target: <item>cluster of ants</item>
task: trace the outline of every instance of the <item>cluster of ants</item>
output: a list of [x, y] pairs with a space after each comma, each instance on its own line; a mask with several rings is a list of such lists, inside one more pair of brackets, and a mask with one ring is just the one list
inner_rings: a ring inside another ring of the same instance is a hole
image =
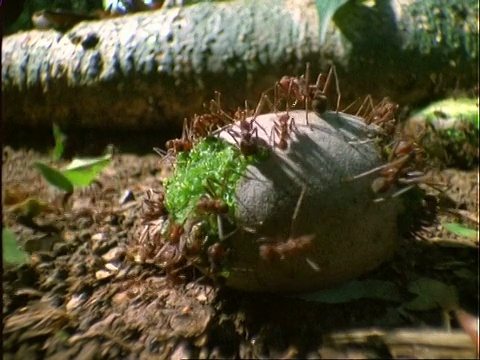
[[[224, 219], [229, 217], [229, 207], [216, 196], [211, 183], [207, 181], [208, 186], [204, 187], [207, 194], [200, 196], [192, 214], [179, 223], [170, 215], [165, 205], [165, 196], [164, 189], [158, 190], [149, 189], [143, 201], [143, 228], [139, 241], [141, 258], [165, 269], [169, 279], [178, 280], [186, 275], [181, 272], [192, 265], [211, 278], [217, 278], [227, 260], [228, 252], [226, 241], [233, 233], [224, 236]], [[210, 237], [208, 221], [210, 215], [217, 219], [218, 236]]]
[[[304, 103], [306, 112], [306, 124], [309, 125], [308, 114], [310, 109], [319, 114], [324, 113], [328, 107], [328, 98], [326, 94], [333, 77], [335, 78], [337, 89], [337, 111], [339, 106], [341, 97], [335, 67], [331, 67], [327, 75], [320, 73], [315, 84], [309, 84], [310, 67], [307, 63], [305, 75], [298, 77], [284, 76], [271, 88], [263, 93], [255, 109], [250, 109], [246, 101], [244, 109], [238, 108], [230, 113], [223, 110], [221, 106], [220, 93], [216, 92], [215, 100], [211, 100], [209, 106], [205, 106], [207, 112], [201, 115], [195, 115], [191, 121], [184, 120], [182, 135], [179, 139], [170, 140], [166, 142], [167, 156], [174, 156], [181, 152], [189, 152], [199, 140], [209, 137], [214, 137], [224, 130], [230, 134], [236, 143], [241, 154], [245, 156], [253, 156], [260, 153], [263, 144], [258, 137], [258, 129], [267, 132], [256, 120], [257, 116], [261, 114], [267, 105], [269, 111], [277, 113], [279, 104], [285, 102], [286, 112], [278, 116], [274, 123], [273, 129], [269, 136], [272, 147], [287, 151], [292, 131], [296, 130], [295, 120], [289, 114], [290, 102], [293, 107], [298, 103]], [[273, 103], [269, 98], [268, 93], [273, 91]], [[237, 124], [238, 130], [232, 128], [232, 124]]]
[[[190, 152], [198, 141], [207, 138], [215, 138], [220, 132], [225, 131], [234, 139], [238, 150], [244, 157], [257, 156], [265, 147], [265, 142], [259, 141], [258, 130], [267, 132], [256, 120], [266, 105], [270, 105], [270, 111], [276, 113], [280, 103], [285, 104], [286, 111], [276, 117], [270, 136], [271, 148], [283, 151], [288, 149], [292, 131], [296, 131], [296, 125], [288, 110], [299, 103], [304, 103], [306, 112], [306, 125], [309, 124], [308, 115], [309, 109], [320, 115], [328, 109], [328, 100], [327, 91], [334, 77], [337, 96], [336, 109], [338, 113], [341, 95], [334, 65], [327, 74], [320, 74], [314, 84], [309, 83], [309, 65], [307, 64], [305, 75], [298, 77], [283, 76], [273, 87], [274, 101], [272, 102], [267, 94], [272, 88], [263, 93], [255, 109], [249, 109], [247, 102], [244, 109], [239, 108], [233, 112], [225, 112], [221, 106], [220, 93], [216, 93], [215, 100], [211, 100], [205, 114], [194, 116], [190, 121], [184, 120], [181, 138], [166, 141], [166, 152], [155, 149], [164, 158], [176, 158], [177, 154]], [[224, 220], [229, 218], [229, 208], [215, 191], [210, 183], [205, 189], [205, 194], [200, 197], [195, 208], [195, 215], [187, 218], [183, 223], [179, 224], [173, 221], [165, 207], [163, 190], [148, 192], [145, 201], [144, 217], [146, 226], [140, 241], [144, 257], [163, 267], [171, 277], [192, 265], [211, 278], [216, 279], [228, 262], [229, 252], [228, 239], [238, 230], [232, 220], [228, 221], [233, 229], [229, 234], [225, 235], [223, 227]], [[382, 136], [381, 147], [389, 149], [386, 164], [357, 175], [347, 180], [351, 181], [375, 173], [380, 174], [372, 183], [373, 194], [387, 193], [394, 186], [400, 189], [391, 196], [398, 196], [409, 190], [416, 184], [427, 181], [424, 172], [426, 162], [425, 151], [420, 147], [418, 139], [404, 139], [397, 131], [395, 116], [399, 106], [386, 98], [374, 107], [372, 99], [369, 95], [356, 111], [355, 115], [362, 117], [367, 125], [374, 124]], [[293, 229], [286, 240], [259, 238], [259, 259], [269, 263], [281, 261], [291, 257], [303, 256], [312, 269], [319, 272], [319, 266], [305, 256], [313, 247], [314, 234], [293, 237]], [[198, 217], [216, 217], [218, 234], [214, 240], [209, 239], [208, 231]], [[164, 220], [157, 232], [148, 229], [149, 224], [155, 223], [159, 218]], [[305, 187], [301, 193], [292, 220], [292, 228], [305, 192]], [[387, 199], [379, 197], [374, 201], [381, 201]], [[152, 237], [152, 233], [158, 234]]]
[[[309, 84], [309, 65], [307, 65], [306, 75], [299, 77], [282, 77], [273, 87], [274, 99], [273, 103], [267, 94], [270, 89], [263, 93], [255, 109], [249, 109], [247, 102], [244, 109], [239, 108], [234, 112], [225, 112], [221, 106], [220, 93], [216, 93], [215, 99], [210, 101], [204, 114], [195, 116], [189, 121], [185, 118], [181, 138], [166, 141], [166, 152], [157, 148], [153, 149], [165, 159], [176, 158], [177, 154], [190, 152], [199, 141], [206, 138], [213, 138], [224, 130], [232, 136], [240, 153], [246, 157], [259, 155], [265, 148], [258, 136], [259, 129], [266, 132], [255, 120], [268, 104], [275, 113], [280, 101], [286, 102], [287, 111], [275, 119], [270, 138], [272, 147], [281, 150], [287, 150], [292, 131], [296, 129], [295, 121], [288, 113], [289, 104], [295, 105], [300, 102], [304, 103], [307, 113], [310, 107], [317, 112], [324, 112], [327, 107], [327, 98], [325, 94], [333, 75], [337, 76], [333, 66], [327, 76], [320, 75], [315, 84]], [[214, 187], [210, 184], [205, 187], [205, 194], [199, 198], [193, 218], [212, 215], [217, 218], [218, 240], [211, 242], [206, 239], [207, 235], [200, 222], [187, 225], [188, 218], [181, 224], [174, 222], [169, 215], [164, 203], [165, 197], [163, 190], [159, 191], [149, 190], [144, 201], [144, 213], [145, 227], [140, 241], [143, 257], [149, 259], [154, 263], [162, 265], [171, 276], [189, 265], [194, 265], [210, 277], [214, 277], [228, 260], [229, 250], [227, 245], [228, 239], [236, 230], [225, 236], [223, 227], [224, 219], [228, 218], [229, 208], [214, 191]], [[262, 243], [259, 247], [259, 256], [262, 260], [270, 262], [277, 261], [306, 252], [311, 248], [313, 236], [302, 236], [297, 238], [291, 237], [285, 242], [268, 239], [261, 239]], [[165, 219], [165, 223], [160, 226], [155, 224], [158, 219]], [[237, 124], [238, 128], [233, 128], [232, 124]]]
[[[440, 187], [430, 181], [430, 176], [426, 174], [432, 161], [428, 159], [427, 153], [421, 144], [424, 136], [426, 135], [426, 129], [417, 134], [411, 134], [407, 135], [397, 124], [395, 116], [399, 106], [386, 98], [373, 107], [373, 102], [371, 97], [367, 96], [355, 115], [362, 117], [367, 125], [372, 124], [376, 125], [380, 135], [378, 139], [382, 152], [386, 154], [387, 163], [352, 177], [347, 181], [352, 181], [368, 175], [377, 173], [379, 176], [374, 179], [371, 185], [372, 192], [379, 196], [373, 201], [378, 202], [384, 201], [389, 198], [397, 197], [414, 188], [416, 185], [421, 183], [426, 184], [439, 191], [442, 191]], [[381, 196], [394, 188], [399, 189], [387, 197]]]

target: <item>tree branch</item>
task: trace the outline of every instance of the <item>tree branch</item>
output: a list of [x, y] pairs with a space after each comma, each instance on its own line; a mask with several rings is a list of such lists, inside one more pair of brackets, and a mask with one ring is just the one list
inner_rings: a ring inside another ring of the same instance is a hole
[[[203, 3], [192, 6], [141, 13], [107, 20], [81, 23], [65, 33], [32, 30], [3, 38], [2, 63], [2, 87], [6, 125], [50, 126], [53, 121], [61, 125], [95, 128], [110, 128], [141, 129], [166, 126], [202, 110], [202, 104], [212, 98], [215, 90], [221, 91], [224, 106], [237, 107], [246, 99], [256, 103], [260, 94], [283, 75], [298, 75], [303, 73], [306, 61], [312, 63], [312, 73], [327, 70], [330, 63], [335, 63], [340, 76], [343, 99], [349, 101], [368, 93], [380, 97], [388, 95], [400, 102], [417, 102], [457, 85], [464, 88], [475, 85], [478, 46], [473, 39], [477, 34], [475, 4], [456, 5], [459, 9], [446, 8], [442, 19], [419, 1], [394, 1], [378, 0], [374, 8], [350, 2], [339, 9], [334, 19], [337, 27], [331, 24], [324, 45], [319, 45], [317, 12], [313, 0], [281, 1], [239, 1]], [[452, 33], [459, 34], [453, 41], [436, 42], [431, 39], [437, 35], [439, 27], [446, 40]], [[428, 26], [437, 26], [423, 31], [418, 30], [418, 22], [426, 13]], [[446, 0], [430, 0], [434, 4]]]

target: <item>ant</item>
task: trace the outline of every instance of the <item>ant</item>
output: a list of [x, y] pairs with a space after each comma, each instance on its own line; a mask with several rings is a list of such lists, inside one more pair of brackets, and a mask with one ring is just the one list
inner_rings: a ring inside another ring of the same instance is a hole
[[193, 147], [193, 139], [190, 133], [187, 123], [187, 119], [184, 119], [183, 127], [182, 131], [182, 135], [180, 139], [174, 139], [166, 141], [167, 154], [171, 154], [175, 155], [181, 152], [189, 152]]
[[395, 128], [395, 115], [398, 110], [399, 105], [390, 101], [390, 100], [387, 96], [379, 103], [374, 107], [373, 107], [371, 112], [366, 116], [364, 117], [366, 125], [373, 124], [380, 126], [384, 130], [386, 134], [390, 135], [394, 132]]
[[221, 241], [225, 240], [232, 236], [236, 231], [236, 229], [225, 236], [223, 223], [221, 218], [227, 217], [228, 220], [229, 206], [220, 198], [216, 195], [215, 191], [215, 187], [211, 179], [207, 179], [205, 187], [206, 194], [201, 196], [196, 206], [197, 213], [207, 215], [211, 214], [216, 216], [218, 233], [218, 236]]
[[[259, 255], [261, 259], [267, 262], [280, 261], [284, 260], [287, 258], [299, 256], [312, 248], [314, 244], [313, 241], [316, 236], [315, 234], [311, 234], [300, 236], [293, 236], [295, 223], [307, 188], [304, 186], [299, 196], [292, 218], [289, 238], [283, 242], [276, 242], [269, 244], [263, 244], [259, 246]], [[313, 261], [308, 258], [305, 258], [306, 262], [316, 271], [320, 270], [319, 266]]]
[[220, 242], [216, 242], [208, 247], [207, 251], [207, 255], [210, 266], [210, 272], [209, 270], [210, 275], [218, 273], [222, 268], [224, 264], [227, 259], [229, 251], [225, 246], [225, 245]]
[[[256, 120], [256, 118], [260, 113], [265, 103], [269, 101], [266, 95], [262, 94], [261, 98], [252, 117], [248, 120], [247, 117], [251, 112], [246, 105], [246, 110], [237, 109], [234, 120], [238, 121], [238, 125], [240, 132], [229, 128], [227, 131], [233, 138], [239, 148], [242, 155], [247, 156], [256, 155], [259, 151], [258, 128], [262, 129], [266, 135], [266, 131]], [[237, 138], [241, 138], [238, 142]], [[253, 126], [255, 122], [256, 127]]]
[[328, 98], [326, 95], [330, 85], [332, 74], [335, 79], [336, 90], [337, 96], [336, 109], [337, 113], [340, 106], [341, 99], [341, 95], [339, 83], [335, 65], [332, 65], [326, 77], [324, 74], [320, 73], [317, 79], [316, 83], [313, 88], [314, 90], [312, 102], [312, 108], [316, 113], [321, 114], [328, 110]]
[[[258, 145], [256, 141], [258, 137], [258, 130], [252, 126], [253, 121], [248, 121], [246, 118], [246, 114], [247, 113], [243, 112], [238, 114], [242, 117], [239, 119], [239, 123], [240, 133], [232, 129], [227, 130], [237, 144], [239, 148], [241, 153], [245, 156], [249, 156], [257, 154], [258, 150]], [[237, 141], [237, 137], [241, 138]]]
[[192, 120], [191, 129], [192, 137], [198, 138], [202, 138], [207, 137], [213, 133], [217, 130], [235, 121], [234, 119], [221, 109], [221, 96], [220, 92], [216, 91], [215, 94], [215, 100], [210, 100], [210, 104], [208, 110], [206, 104], [203, 105], [209, 112], [204, 114], [200, 115], [195, 114]]
[[203, 213], [211, 213], [220, 215], [221, 214], [227, 214], [229, 210], [228, 205], [224, 204], [222, 200], [218, 199], [213, 199], [208, 196], [204, 195], [202, 196], [201, 196], [197, 205], [197, 211]]
[[308, 116], [308, 111], [311, 105], [312, 108], [316, 113], [321, 114], [327, 110], [328, 106], [328, 98], [326, 94], [330, 85], [333, 75], [335, 78], [337, 97], [337, 103], [336, 112], [340, 108], [341, 95], [337, 73], [334, 65], [331, 66], [326, 77], [322, 72], [318, 75], [316, 83], [313, 85], [309, 85], [310, 71], [310, 63], [307, 63], [305, 74], [299, 77], [295, 77], [283, 76], [278, 83], [278, 85], [287, 95], [287, 105], [291, 93], [293, 93], [294, 101], [293, 106], [295, 106], [298, 101], [305, 102], [306, 120], [306, 125], [309, 125]]
[[178, 243], [182, 234], [185, 232], [184, 225], [185, 224], [179, 224], [172, 221], [169, 225], [168, 239], [170, 243]]
[[163, 216], [167, 215], [167, 210], [164, 204], [164, 192], [161, 190], [157, 190], [149, 189], [146, 193], [146, 197], [144, 200], [143, 198], [142, 216], [145, 223], [159, 219]]
[[[274, 120], [274, 125], [271, 132], [270, 138], [273, 144], [273, 146], [277, 147], [282, 150], [288, 150], [288, 141], [290, 138], [290, 133], [296, 128], [294, 119], [289, 116], [288, 112], [278, 117], [278, 122]], [[275, 143], [275, 134], [279, 139], [278, 143]]]
[[[421, 170], [424, 166], [425, 158], [425, 151], [413, 140], [398, 140], [393, 147], [386, 164], [382, 165], [350, 178], [349, 180], [354, 180], [380, 171], [380, 176], [373, 181], [371, 185], [372, 190], [375, 194], [387, 192], [395, 183], [409, 185], [395, 193], [390, 197], [396, 197], [408, 191], [414, 187], [410, 184], [415, 184], [425, 180], [426, 176]], [[384, 201], [383, 197], [375, 200], [375, 202]]]
[[311, 235], [306, 235], [295, 238], [290, 238], [285, 242], [277, 244], [264, 244], [259, 247], [259, 252], [262, 259], [269, 262], [280, 260], [283, 260], [287, 257], [293, 257], [298, 255], [312, 248], [313, 244], [314, 234], [309, 234]]
[[208, 136], [211, 132], [213, 127], [217, 125], [220, 119], [216, 115], [212, 114], [204, 114], [199, 116], [195, 114], [191, 126], [191, 132], [195, 138], [203, 138]]

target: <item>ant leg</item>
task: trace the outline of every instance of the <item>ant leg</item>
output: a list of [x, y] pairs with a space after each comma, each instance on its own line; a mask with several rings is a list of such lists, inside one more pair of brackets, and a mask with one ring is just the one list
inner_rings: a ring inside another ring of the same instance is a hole
[[220, 241], [224, 241], [228, 239], [234, 235], [238, 230], [238, 228], [236, 228], [229, 233], [228, 234], [224, 234], [224, 229], [223, 225], [222, 216], [219, 214], [217, 214], [217, 226], [219, 239]]
[[415, 185], [411, 185], [401, 189], [390, 196], [388, 197], [377, 198], [372, 201], [376, 202], [382, 202], [387, 200], [388, 199], [397, 197], [409, 191], [415, 187]]
[[290, 233], [290, 236], [293, 236], [294, 232], [294, 229], [297, 217], [300, 211], [301, 203], [302, 205], [304, 194], [305, 196], [306, 189], [306, 185], [303, 185], [302, 188], [301, 192], [297, 201], [292, 217]]
[[[274, 111], [276, 114], [277, 110], [277, 105], [281, 100], [279, 99], [278, 92], [279, 83], [277, 81], [273, 88], [274, 94]], [[288, 112], [288, 103], [287, 101], [286, 111]]]
[[309, 86], [310, 68], [310, 64], [308, 61], [306, 64], [305, 78], [306, 84], [306, 94], [304, 94], [305, 98], [305, 102], [306, 120], [306, 125], [309, 125], [308, 114], [308, 110], [310, 106], [310, 97]]
[[217, 215], [217, 225], [218, 233], [220, 241], [223, 241], [224, 239], [224, 234], [223, 223], [220, 215], [218, 213]]
[[365, 176], [376, 173], [378, 171], [385, 169], [389, 167], [394, 169], [398, 164], [398, 167], [400, 167], [409, 159], [410, 155], [409, 156], [408, 154], [401, 157], [394, 161], [386, 163], [386, 164], [378, 166], [375, 168], [366, 171], [362, 173], [348, 178], [343, 180], [342, 182], [347, 182], [359, 179]]
[[227, 132], [235, 142], [239, 150], [240, 148], [240, 143], [237, 139], [237, 137], [241, 137], [241, 135], [236, 131], [232, 129], [227, 129]]
[[294, 118], [293, 117], [290, 119], [289, 130], [291, 132], [298, 132], [298, 129], [295, 122]]
[[333, 73], [335, 78], [335, 82], [337, 95], [336, 112], [338, 113], [340, 105], [341, 99], [341, 94], [339, 82], [337, 74], [335, 65], [332, 65], [331, 70], [333, 69]]
[[161, 149], [157, 147], [153, 147], [153, 151], [163, 158], [168, 154], [167, 151]]
[[346, 179], [346, 181], [352, 181], [357, 179], [374, 173], [389, 167], [392, 168], [401, 168], [405, 162], [409, 159], [410, 155], [406, 154], [398, 159], [372, 169], [365, 172]]
[[270, 132], [269, 138], [269, 142], [272, 147], [275, 147], [275, 135], [277, 123], [275, 122], [273, 127], [272, 128]]
[[[345, 108], [344, 109], [343, 108], [341, 112], [345, 113], [348, 110], [352, 107], [357, 103], [358, 99], [356, 99]], [[358, 110], [357, 113], [356, 112], [355, 116], [359, 116], [357, 114], [358, 114]]]
[[323, 88], [321, 92], [324, 94], [328, 91], [330, 84], [333, 71], [334, 68], [333, 65], [332, 65], [329, 70], [327, 74], [327, 75]]
[[262, 93], [262, 94], [255, 110], [252, 120], [252, 122], [255, 122], [258, 127], [260, 127], [265, 134], [266, 135], [268, 135], [264, 127], [261, 126], [256, 120], [257, 116], [260, 115], [261, 110], [262, 110], [265, 103], [265, 102], [271, 103], [266, 94], [264, 93]]
[[372, 114], [374, 110], [373, 101], [371, 95], [367, 95], [366, 97], [357, 111], [355, 115], [355, 116], [359, 116], [365, 119], [366, 123], [370, 122], [369, 116], [366, 115], [368, 111]]
[[216, 91], [215, 92], [215, 100], [210, 100], [210, 110], [212, 113], [221, 115], [225, 118], [231, 123], [235, 122], [235, 118], [234, 120], [229, 114], [222, 110], [221, 105], [221, 96], [220, 92]]
[[384, 169], [392, 165], [389, 163], [386, 164], [382, 165], [364, 172], [354, 176], [348, 178], [342, 181], [346, 182], [349, 182], [363, 177], [377, 172]]

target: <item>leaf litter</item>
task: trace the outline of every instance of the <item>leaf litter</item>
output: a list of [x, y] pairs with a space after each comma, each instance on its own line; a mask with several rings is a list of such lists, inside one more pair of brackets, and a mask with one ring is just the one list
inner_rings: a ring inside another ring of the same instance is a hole
[[[477, 353], [466, 324], [478, 319], [478, 242], [467, 245], [457, 236], [447, 231], [441, 224], [456, 221], [455, 215], [441, 212], [434, 198], [430, 205], [433, 216], [419, 225], [412, 234], [404, 237], [402, 248], [391, 262], [355, 281], [302, 298], [273, 295], [247, 294], [221, 289], [194, 272], [186, 282], [168, 278], [157, 267], [137, 262], [130, 246], [141, 223], [137, 206], [121, 209], [118, 200], [126, 189], [132, 190], [134, 202], [140, 204], [144, 191], [158, 183], [161, 173], [156, 155], [121, 155], [112, 164], [112, 171], [99, 175], [103, 189], [74, 193], [71, 201], [89, 204], [91, 212], [76, 217], [61, 211], [38, 214], [38, 222], [52, 221], [60, 227], [60, 240], [41, 250], [32, 250], [31, 262], [4, 272], [4, 354], [6, 358], [58, 357], [70, 359], [100, 356], [104, 358], [169, 358], [173, 355], [186, 358], [215, 356], [244, 358], [285, 357], [356, 357], [389, 358], [433, 355], [440, 358], [474, 357]], [[43, 201], [50, 201], [53, 195], [32, 168], [34, 161], [49, 161], [45, 154], [8, 148], [3, 164], [2, 181], [4, 189], [12, 189], [21, 184], [20, 190]], [[478, 170], [468, 172], [448, 169], [437, 176], [453, 180], [449, 193], [457, 209], [475, 212], [478, 205]], [[41, 238], [37, 231], [25, 227], [9, 217], [8, 225], [21, 244]], [[95, 272], [107, 269], [116, 269], [108, 279], [96, 279]], [[454, 315], [445, 323], [444, 313], [455, 308]], [[449, 239], [451, 246], [440, 246], [438, 239]]]

